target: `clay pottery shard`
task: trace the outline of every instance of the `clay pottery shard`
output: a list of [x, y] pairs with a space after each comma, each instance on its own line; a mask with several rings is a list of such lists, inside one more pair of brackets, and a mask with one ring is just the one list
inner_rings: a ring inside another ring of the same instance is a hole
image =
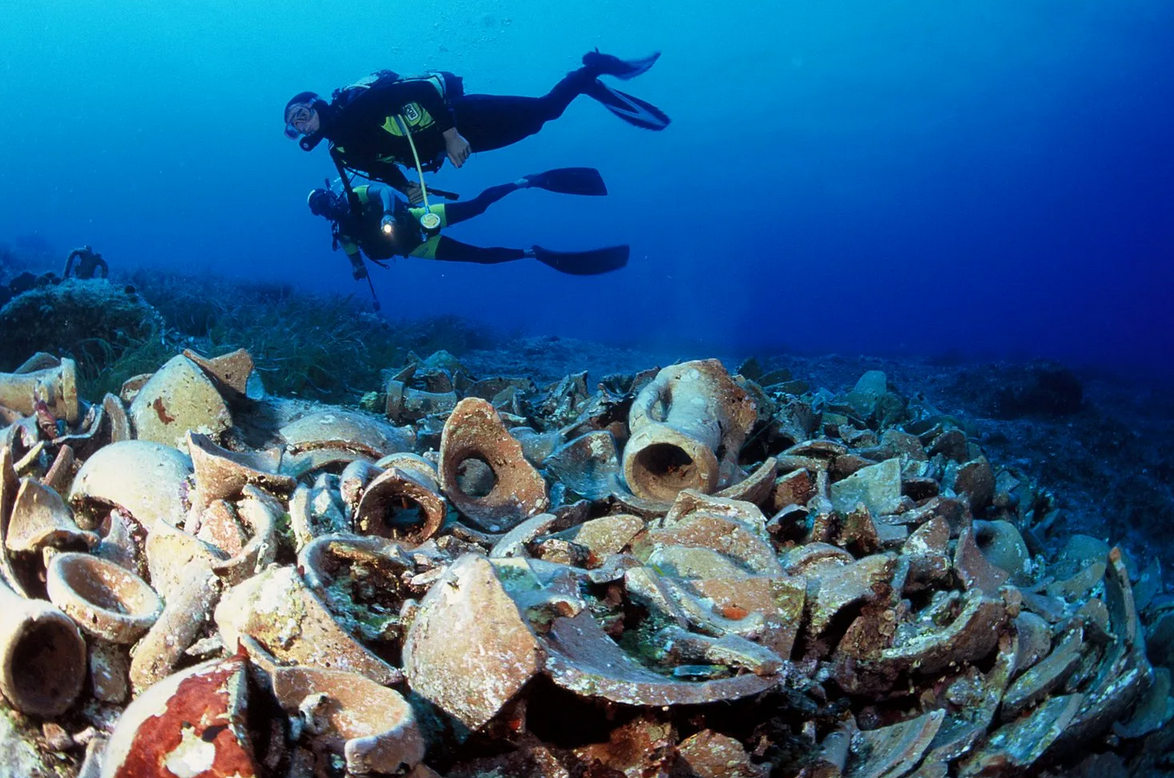
[[357, 674], [303, 667], [276, 669], [273, 674], [273, 692], [287, 713], [293, 716], [301, 715], [306, 721], [304, 728], [320, 750], [345, 757], [348, 774], [399, 774], [416, 766], [424, 758], [425, 742], [411, 707], [400, 694]]
[[598, 563], [588, 567], [598, 566], [610, 556], [624, 551], [645, 528], [645, 521], [637, 516], [629, 514], [616, 514], [586, 521], [574, 527], [555, 534], [554, 537], [565, 539], [587, 549]]
[[217, 562], [212, 565], [212, 570], [231, 586], [258, 572], [274, 561], [277, 550], [277, 523], [285, 510], [280, 502], [253, 486], [247, 484], [243, 490], [243, 497], [237, 504], [238, 513], [251, 532], [251, 536], [240, 552], [224, 562]]
[[747, 578], [731, 579], [727, 578], [695, 579], [685, 584], [694, 594], [710, 604], [721, 618], [737, 621], [755, 613], [761, 614], [764, 618], [760, 642], [785, 660], [790, 657], [802, 619], [805, 599], [805, 581], [800, 577], [777, 576], [754, 576]]
[[853, 510], [857, 503], [863, 503], [873, 515], [891, 514], [897, 512], [901, 504], [901, 467], [899, 458], [892, 458], [881, 463], [860, 469], [846, 478], [832, 483], [830, 487], [830, 495], [834, 508], [841, 513], [847, 513]]
[[938, 710], [898, 724], [867, 731], [861, 731], [854, 739], [851, 756], [845, 774], [846, 778], [884, 778], [890, 775], [904, 775], [906, 766], [914, 766], [919, 762], [941, 727], [946, 711]]
[[231, 399], [241, 399], [249, 394], [249, 385], [254, 373], [254, 360], [244, 348], [213, 358], [206, 358], [186, 348], [182, 354], [199, 366], [209, 378], [213, 380], [220, 391]]
[[552, 479], [561, 483], [575, 493], [591, 500], [605, 499], [620, 486], [620, 467], [618, 451], [614, 437], [608, 431], [593, 431], [580, 436], [557, 448], [544, 461], [545, 471]]
[[706, 514], [696, 514], [669, 527], [651, 530], [634, 547], [634, 554], [645, 561], [655, 553], [658, 547], [674, 546], [709, 549], [730, 558], [748, 573], [767, 575], [781, 575], [783, 571], [771, 545], [758, 534], [748, 529], [741, 523], [725, 517]]
[[436, 392], [426, 391], [405, 386], [400, 382], [392, 380], [385, 387], [385, 414], [389, 420], [400, 423], [411, 423], [430, 415], [448, 413], [454, 408], [459, 398], [455, 391]]
[[372, 480], [363, 491], [355, 512], [355, 525], [358, 532], [365, 535], [374, 535], [417, 545], [437, 534], [444, 522], [447, 511], [445, 500], [440, 494], [438, 475], [432, 464], [421, 458], [406, 453], [387, 459], [386, 470]]
[[330, 409], [310, 413], [283, 426], [278, 432], [293, 452], [298, 453], [320, 450], [335, 451], [352, 454], [348, 462], [356, 458], [364, 458], [375, 461], [391, 453], [411, 451], [415, 444], [415, 435], [411, 427], [395, 427], [373, 416], [340, 409]]
[[700, 778], [766, 778], [770, 773], [770, 764], [754, 764], [745, 749], [737, 740], [707, 729], [693, 735], [682, 742], [678, 748], [679, 757], [691, 775]]
[[[524, 458], [520, 444], [509, 434], [497, 413], [487, 401], [468, 397], [458, 404], [446, 422], [443, 430], [440, 451], [440, 483], [445, 494], [458, 510], [481, 529], [496, 532], [508, 530], [528, 517], [544, 511], [549, 504], [545, 480]], [[480, 470], [483, 477], [479, 483], [472, 480], [474, 470]]]
[[107, 393], [104, 397], [102, 403], [106, 428], [104, 433], [106, 442], [111, 443], [133, 439], [133, 431], [125, 407], [120, 399], [111, 393]]
[[543, 640], [547, 650], [545, 671], [558, 686], [584, 696], [599, 697], [623, 704], [645, 706], [692, 705], [725, 700], [729, 701], [761, 693], [777, 685], [779, 678], [746, 674], [728, 678], [695, 682], [675, 680], [644, 667], [622, 650], [598, 625], [588, 611], [584, 610], [575, 616], [555, 618]]
[[204, 566], [197, 563], [188, 565], [179, 576], [180, 584], [174, 588], [174, 593], [167, 601], [157, 621], [137, 644], [131, 661], [129, 674], [132, 685], [138, 692], [170, 675], [184, 658], [184, 652], [200, 637], [222, 590], [219, 579]]
[[935, 517], [919, 527], [911, 534], [902, 547], [901, 554], [909, 559], [909, 573], [905, 582], [905, 591], [928, 587], [946, 579], [952, 569], [948, 551], [950, 528], [945, 519]]
[[531, 427], [510, 427], [510, 433], [521, 445], [525, 458], [536, 467], [543, 467], [548, 456], [563, 443], [563, 435], [561, 430], [549, 430], [540, 433]]
[[68, 488], [73, 479], [76, 467], [76, 458], [73, 448], [67, 444], [61, 444], [51, 466], [46, 472], [42, 480], [45, 486], [59, 494], [68, 493]]
[[995, 493], [995, 475], [988, 461], [984, 457], [961, 464], [951, 463], [947, 465], [943, 479], [942, 486], [951, 490], [960, 497], [966, 495], [972, 511], [979, 512], [991, 504]]
[[392, 684], [402, 679], [402, 674], [362, 646], [343, 630], [323, 603], [311, 592], [293, 567], [271, 567], [225, 592], [215, 610], [214, 617], [224, 645], [235, 645], [242, 635], [249, 635], [281, 662], [358, 672], [381, 684]]
[[70, 359], [62, 359], [60, 366], [22, 373], [0, 373], [0, 405], [27, 416], [33, 415], [37, 403], [42, 402], [55, 419], [64, 419], [68, 425], [74, 425], [80, 418], [80, 408], [77, 391], [76, 363]]
[[175, 448], [150, 441], [132, 440], [110, 444], [100, 449], [83, 464], [74, 480], [68, 499], [73, 509], [84, 515], [88, 510], [100, 506], [121, 508], [146, 529], [161, 519], [173, 525], [181, 525], [186, 511], [185, 498], [193, 471], [190, 456]]
[[[807, 572], [807, 594], [806, 599], [807, 631], [812, 637], [817, 636], [829, 626], [836, 615], [851, 604], [859, 602], [873, 602], [887, 595], [896, 559], [890, 555], [878, 554], [847, 564], [830, 563], [826, 566], [819, 566], [815, 571]], [[794, 571], [788, 566], [788, 572]]]
[[737, 472], [737, 459], [746, 437], [758, 417], [752, 397], [733, 381], [717, 359], [681, 363], [664, 369], [635, 398], [629, 416], [630, 438], [624, 447], [623, 474], [629, 488], [638, 498], [669, 504], [683, 488], [692, 488], [709, 493], [729, 484]]
[[364, 490], [370, 482], [385, 470], [381, 467], [366, 460], [356, 460], [346, 466], [340, 474], [338, 485], [339, 495], [348, 515], [352, 515], [357, 507]]
[[250, 778], [258, 774], [246, 725], [247, 677], [248, 660], [243, 653], [221, 660], [212, 660], [168, 677], [148, 689], [131, 703], [123, 713], [105, 749], [101, 778], [143, 778], [147, 776], [184, 776]]
[[1107, 645], [1093, 676], [1081, 689], [1084, 695], [1084, 702], [1052, 748], [1056, 754], [1098, 737], [1109, 730], [1115, 722], [1124, 720], [1129, 711], [1147, 691], [1153, 682], [1153, 669], [1146, 655], [1145, 641], [1134, 602], [1128, 574], [1119, 548], [1113, 547], [1108, 556], [1108, 564], [1104, 577], [1105, 603], [1108, 607], [1110, 628], [1117, 639]]
[[475, 731], [490, 721], [542, 666], [544, 653], [536, 636], [504, 588], [489, 560], [469, 553], [454, 562], [424, 598], [404, 644], [404, 667], [413, 690]]
[[182, 586], [186, 575], [183, 570], [192, 562], [211, 572], [214, 565], [226, 559], [226, 555], [216, 547], [160, 519], [151, 528], [146, 540], [145, 547], [150, 580], [154, 589], [169, 601], [178, 586]]
[[[982, 747], [962, 759], [960, 774], [970, 776], [1012, 774], [1020, 774], [1034, 763], [1066, 732], [1084, 701], [1083, 694], [1050, 697], [1028, 714], [993, 731]], [[1066, 750], [1065, 755], [1071, 754], [1072, 750]]]
[[964, 529], [960, 534], [955, 551], [954, 568], [964, 587], [968, 590], [978, 590], [990, 596], [995, 596], [1000, 587], [1010, 579], [1010, 573], [1001, 567], [992, 563], [979, 547], [975, 528], [971, 526]]
[[415, 564], [398, 544], [379, 537], [359, 537], [352, 535], [324, 535], [316, 538], [301, 550], [298, 561], [304, 582], [328, 608], [341, 627], [360, 640], [381, 642], [392, 641], [398, 643], [402, 635], [401, 623], [397, 615], [409, 593], [407, 582], [415, 573]]
[[163, 608], [162, 601], [146, 581], [114, 563], [91, 555], [67, 552], [54, 555], [47, 568], [47, 587], [50, 600], [73, 619], [87, 633], [114, 643], [132, 644], [153, 625]]
[[329, 485], [318, 483], [312, 488], [300, 485], [291, 497], [288, 506], [290, 521], [296, 547], [300, 550], [318, 535], [352, 531], [352, 523], [345, 514]]
[[129, 412], [137, 439], [155, 442], [179, 448], [186, 448], [185, 437], [189, 429], [217, 438], [233, 424], [231, 413], [215, 385], [193, 361], [182, 355], [176, 355], [156, 372], [140, 390], [130, 405]]
[[149, 381], [153, 374], [151, 373], [143, 373], [131, 377], [124, 381], [119, 390], [119, 398], [126, 404], [132, 403], [142, 388]]
[[277, 472], [280, 462], [280, 452], [277, 448], [266, 452], [237, 453], [218, 446], [206, 435], [189, 431], [187, 435], [187, 447], [193, 466], [195, 481], [195, 487], [191, 495], [192, 509], [200, 510], [216, 499], [236, 499], [246, 484], [251, 484], [281, 495], [289, 495], [297, 484], [293, 478]]
[[974, 538], [982, 554], [992, 564], [1009, 573], [1011, 582], [1019, 586], [1024, 586], [1031, 583], [1032, 562], [1030, 553], [1018, 529], [1009, 522], [1000, 520], [994, 521], [975, 520], [973, 524]]
[[69, 547], [90, 549], [96, 546], [100, 539], [95, 533], [81, 530], [74, 521], [71, 511], [57, 492], [30, 478], [22, 478], [13, 504], [5, 538], [5, 548], [11, 552], [38, 552], [43, 548], [49, 546], [60, 548]]
[[806, 505], [809, 500], [816, 495], [816, 480], [808, 470], [802, 468], [780, 476], [776, 479], [770, 496], [769, 509], [771, 513], [775, 513], [790, 505]]
[[767, 539], [766, 519], [761, 510], [753, 503], [714, 495], [707, 495], [695, 490], [683, 490], [676, 498], [662, 521], [663, 527], [670, 527], [698, 515], [704, 515], [724, 517], [740, 524], [763, 539]]
[[988, 655], [996, 646], [1000, 635], [1008, 620], [1007, 608], [1003, 601], [984, 596], [981, 592], [973, 590], [963, 595], [960, 613], [949, 623], [937, 629], [920, 630], [914, 635], [899, 635], [893, 646], [880, 650], [875, 656], [866, 658], [862, 664], [866, 668], [884, 669], [889, 668], [911, 669], [921, 674], [933, 674], [947, 667], [978, 660]]
[[6, 549], [12, 507], [20, 487], [20, 481], [15, 471], [12, 450], [8, 445], [0, 444], [0, 585], [5, 584], [18, 594], [23, 596], [27, 594], [14, 569]]
[[25, 374], [37, 371], [60, 367], [63, 361], [55, 356], [46, 352], [40, 352], [39, 350], [13, 370], [13, 374]]
[[87, 655], [85, 642], [74, 621], [47, 601], [28, 599], [16, 594], [0, 582], [0, 681], [0, 691], [13, 708], [29, 715], [51, 717], [65, 712], [79, 695], [87, 673]]
[[761, 507], [770, 503], [775, 486], [775, 480], [777, 473], [777, 459], [771, 457], [766, 460], [752, 473], [744, 479], [718, 492], [717, 497], [748, 502]]

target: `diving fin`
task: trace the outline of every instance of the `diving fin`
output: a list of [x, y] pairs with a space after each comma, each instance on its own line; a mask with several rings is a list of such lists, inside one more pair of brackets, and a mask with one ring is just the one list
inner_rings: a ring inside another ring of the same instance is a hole
[[648, 71], [656, 62], [660, 56], [660, 52], [655, 52], [647, 57], [630, 60], [624, 60], [613, 55], [603, 54], [597, 49], [584, 55], [582, 61], [584, 66], [600, 75], [609, 75], [625, 80], [631, 79]]
[[539, 246], [532, 247], [536, 259], [546, 265], [560, 272], [573, 275], [597, 275], [620, 269], [626, 266], [630, 253], [630, 247], [626, 245], [577, 252], [564, 252], [548, 250]]
[[664, 130], [671, 123], [669, 117], [657, 107], [645, 101], [607, 86], [597, 79], [585, 89], [584, 93], [601, 103], [604, 107], [623, 120], [637, 127], [654, 131]]
[[587, 196], [604, 196], [609, 193], [598, 169], [585, 167], [571, 167], [548, 170], [542, 173], [528, 175], [524, 177], [529, 187], [542, 189], [553, 192]]

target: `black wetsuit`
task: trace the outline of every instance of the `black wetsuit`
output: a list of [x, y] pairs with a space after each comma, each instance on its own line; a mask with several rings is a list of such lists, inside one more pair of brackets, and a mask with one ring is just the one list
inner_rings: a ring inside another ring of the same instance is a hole
[[443, 98], [436, 79], [406, 79], [373, 86], [354, 94], [343, 93], [321, 111], [321, 135], [329, 141], [342, 163], [401, 190], [407, 181], [399, 166], [415, 167], [415, 160], [402, 128], [407, 124], [424, 170], [433, 172], [442, 166], [447, 153], [443, 132], [455, 126], [475, 153], [506, 147], [538, 132], [545, 123], [561, 116], [569, 104], [593, 83], [599, 72], [585, 67], [573, 71], [542, 97], [463, 94], [458, 77], [440, 73], [449, 88]]
[[[499, 247], [476, 247], [442, 235], [434, 236], [404, 250], [394, 245], [379, 229], [385, 211], [375, 185], [358, 187], [355, 191], [363, 209], [361, 217], [357, 219], [348, 218], [338, 221], [337, 238], [340, 246], [345, 250], [353, 265], [361, 263], [360, 251], [373, 259], [386, 259], [399, 255], [446, 261], [494, 264], [521, 259], [529, 255], [522, 249]], [[514, 182], [488, 188], [471, 200], [432, 206], [431, 211], [440, 217], [442, 227], [450, 226], [480, 215], [491, 205], [519, 188]], [[422, 208], [411, 208], [410, 217], [418, 220], [426, 211]]]

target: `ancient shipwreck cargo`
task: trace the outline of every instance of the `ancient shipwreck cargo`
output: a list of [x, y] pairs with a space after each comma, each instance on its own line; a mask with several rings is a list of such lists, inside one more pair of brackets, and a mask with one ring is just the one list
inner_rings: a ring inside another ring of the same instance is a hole
[[1039, 527], [1054, 526], [1055, 501], [1042, 486], [990, 459], [957, 421], [893, 390], [875, 370], [842, 395], [810, 388], [785, 374], [732, 375], [714, 359], [606, 379], [594, 393], [581, 373], [543, 389], [525, 378], [475, 378], [449, 354], [413, 361], [383, 387], [385, 416], [250, 395], [251, 359], [242, 351], [209, 360], [189, 351], [94, 405], [65, 391], [70, 366], [43, 357], [0, 390], [0, 686], [14, 761], [24, 775], [146, 776], [483, 775], [538, 776], [618, 775], [851, 777], [1053, 775], [1102, 770], [1141, 776], [1169, 751], [1174, 610], [1157, 568], [1093, 537], [1045, 538]]

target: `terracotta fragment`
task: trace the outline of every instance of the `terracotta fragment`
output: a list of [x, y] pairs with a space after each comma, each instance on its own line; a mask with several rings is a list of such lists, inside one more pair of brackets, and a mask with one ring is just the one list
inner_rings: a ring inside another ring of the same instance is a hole
[[704, 730], [691, 736], [682, 742], [678, 748], [679, 758], [690, 775], [700, 778], [766, 778], [770, 773], [769, 765], [754, 764], [741, 744], [732, 738], [710, 730]]
[[144, 384], [131, 403], [128, 412], [138, 440], [149, 441], [184, 449], [187, 431], [192, 430], [217, 438], [233, 424], [232, 415], [216, 387], [192, 360], [179, 354], [170, 360]]
[[438, 533], [446, 518], [447, 506], [441, 494], [438, 474], [430, 462], [411, 454], [397, 454], [383, 460], [385, 469], [366, 485], [355, 509], [355, 528], [360, 534], [380, 536], [414, 545], [420, 544]]
[[735, 620], [757, 613], [763, 615], [763, 626], [759, 638], [763, 644], [784, 659], [790, 658], [801, 623], [805, 598], [805, 583], [803, 579], [784, 576], [755, 576], [747, 578], [731, 579], [710, 578], [685, 582], [685, 587], [700, 597], [711, 602], [716, 612], [725, 618]]
[[850, 564], [836, 564], [821, 567], [807, 576], [807, 594], [806, 598], [807, 630], [813, 637], [822, 633], [841, 610], [854, 603], [863, 601], [867, 602], [887, 596], [892, 573], [896, 559], [887, 555], [874, 555]]
[[358, 672], [381, 684], [394, 683], [402, 678], [401, 673], [370, 652], [342, 630], [326, 607], [307, 587], [293, 567], [270, 567], [225, 592], [215, 609], [214, 616], [223, 643], [229, 646], [236, 645], [240, 636], [249, 635], [280, 661], [330, 669]]
[[548, 476], [582, 497], [593, 500], [605, 498], [622, 487], [619, 455], [614, 437], [608, 431], [593, 431], [575, 438], [556, 448], [544, 459], [543, 466]]
[[[457, 405], [445, 425], [440, 448], [440, 482], [445, 495], [462, 514], [479, 528], [494, 532], [507, 530], [529, 517], [542, 512], [548, 505], [546, 485], [541, 476], [523, 457], [521, 447], [509, 434], [497, 413], [486, 401], [475, 398], [466, 398]], [[462, 471], [467, 463], [476, 463], [489, 471], [488, 485], [471, 490]]]
[[87, 674], [86, 644], [74, 621], [59, 609], [44, 600], [26, 599], [0, 583], [0, 662], [0, 692], [12, 707], [24, 713], [36, 716], [56, 716], [66, 711], [80, 693]]
[[745, 478], [716, 493], [716, 497], [748, 502], [759, 506], [768, 505], [773, 506], [772, 500], [776, 486], [775, 481], [778, 470], [777, 458], [770, 457]]
[[629, 415], [630, 438], [624, 447], [623, 468], [625, 481], [635, 496], [654, 502], [670, 503], [682, 489], [693, 488], [708, 494], [728, 485], [736, 473], [737, 458], [747, 434], [757, 419], [754, 403], [749, 394], [732, 380], [719, 361], [710, 359], [683, 363], [663, 369], [636, 397]]
[[196, 364], [216, 383], [218, 390], [235, 399], [248, 396], [250, 383], [254, 375], [254, 362], [248, 351], [242, 348], [213, 358], [207, 358], [187, 348], [181, 353]]
[[835, 510], [846, 514], [856, 508], [857, 503], [863, 503], [873, 515], [895, 513], [900, 505], [901, 499], [901, 483], [900, 460], [893, 458], [879, 464], [866, 467], [843, 479], [832, 483], [830, 489], [830, 497]]
[[700, 704], [721, 700], [732, 700], [761, 693], [777, 684], [777, 678], [751, 674], [699, 682], [678, 681], [645, 668], [620, 649], [601, 629], [588, 612], [584, 611], [576, 616], [556, 618], [543, 641], [548, 650], [545, 671], [557, 685], [585, 696], [596, 696], [623, 704], [655, 706], [686, 704]]
[[83, 464], [75, 478], [67, 500], [74, 509], [83, 513], [114, 505], [125, 510], [143, 527], [149, 528], [160, 518], [175, 526], [182, 525], [186, 508], [184, 499], [193, 470], [190, 456], [173, 447], [142, 440], [132, 440], [109, 444], [100, 449]]
[[162, 680], [176, 670], [186, 651], [204, 631], [222, 590], [220, 580], [204, 565], [196, 563], [189, 565], [179, 573], [177, 584], [156, 621], [137, 644], [129, 668], [129, 679], [136, 693]]
[[276, 669], [273, 674], [273, 690], [279, 702], [289, 715], [301, 715], [304, 736], [316, 744], [315, 750], [343, 756], [349, 774], [400, 774], [417, 766], [424, 755], [425, 743], [412, 709], [399, 693], [358, 674], [303, 667]]
[[[640, 559], [649, 559], [656, 554], [665, 559], [666, 550], [675, 547], [706, 550], [723, 555], [749, 574], [781, 575], [782, 569], [769, 543], [740, 523], [723, 517], [706, 514], [693, 514], [688, 518], [668, 527], [660, 529], [650, 529], [634, 547], [634, 554]], [[709, 577], [695, 575], [691, 577]]]
[[151, 687], [127, 707], [105, 749], [101, 778], [142, 778], [146, 776], [190, 775], [211, 778], [250, 778], [258, 774], [245, 721], [247, 660], [242, 653], [224, 660], [213, 660], [170, 676]]
[[76, 363], [70, 359], [63, 359], [58, 366], [19, 373], [0, 373], [0, 405], [31, 417], [38, 402], [43, 403], [54, 418], [62, 419], [69, 425], [75, 424], [81, 418], [77, 390], [77, 374]]
[[415, 443], [415, 432], [409, 427], [395, 427], [375, 417], [356, 412], [339, 409], [313, 411], [283, 426], [278, 432], [291, 450], [290, 462], [283, 462], [282, 471], [295, 477], [329, 464], [346, 463], [363, 458], [373, 462], [391, 453], [412, 451]]
[[408, 582], [417, 568], [400, 545], [378, 536], [324, 535], [316, 538], [300, 551], [298, 561], [306, 585], [330, 610], [339, 626], [357, 639], [365, 641], [401, 643], [406, 628], [398, 615], [404, 602], [413, 593]]
[[187, 449], [191, 457], [195, 482], [190, 498], [193, 510], [200, 510], [216, 500], [238, 498], [245, 484], [251, 484], [281, 495], [289, 495], [297, 484], [293, 478], [277, 472], [280, 464], [280, 451], [274, 449], [266, 452], [246, 453], [233, 452], [219, 446], [207, 435], [188, 431], [186, 437]]
[[885, 778], [892, 773], [900, 776], [902, 767], [916, 765], [922, 757], [940, 728], [945, 712], [938, 710], [904, 722], [877, 729], [859, 732], [853, 740], [851, 757], [845, 774], [846, 778]]
[[115, 643], [131, 644], [146, 632], [159, 616], [163, 606], [157, 594], [147, 583], [133, 573], [111, 562], [86, 554], [68, 552], [55, 555], [47, 567], [47, 588], [51, 601], [74, 619], [87, 633]]
[[475, 730], [487, 724], [542, 666], [544, 651], [536, 636], [504, 589], [491, 564], [484, 557], [465, 555], [455, 562], [424, 598], [405, 641], [403, 653], [405, 671], [413, 690], [449, 713], [470, 729]]
[[72, 513], [58, 493], [30, 478], [22, 478], [11, 509], [4, 540], [5, 549], [12, 552], [40, 553], [41, 549], [49, 546], [57, 548], [92, 548], [98, 545], [100, 539], [95, 533], [81, 530], [74, 521]]

